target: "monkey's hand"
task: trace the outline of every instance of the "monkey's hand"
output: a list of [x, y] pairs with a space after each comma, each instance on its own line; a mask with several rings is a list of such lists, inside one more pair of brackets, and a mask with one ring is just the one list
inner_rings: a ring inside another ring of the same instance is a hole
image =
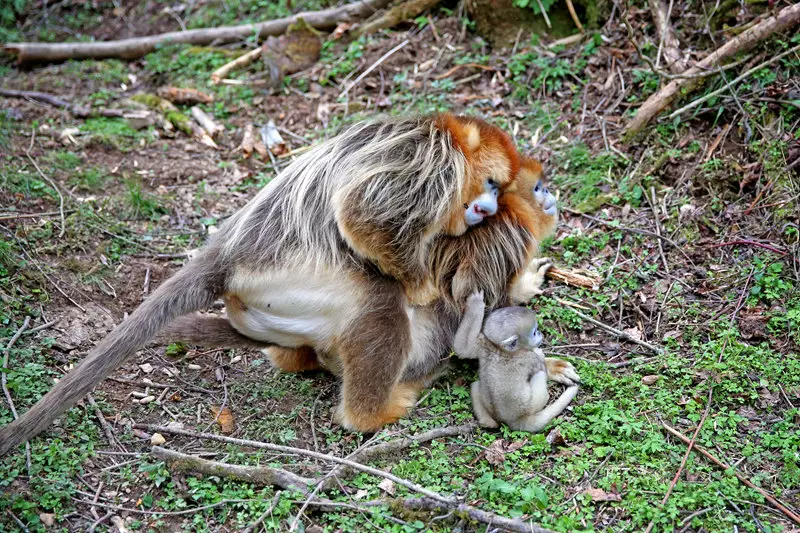
[[516, 303], [524, 303], [529, 301], [535, 296], [543, 294], [541, 287], [544, 282], [546, 272], [552, 265], [551, 258], [534, 258], [528, 265], [523, 273], [515, 279], [510, 288], [509, 293], [512, 300]]
[[483, 316], [485, 311], [485, 307], [484, 292], [481, 290], [477, 290], [468, 297], [465, 306], [465, 314], [474, 314]]
[[576, 385], [581, 383], [580, 377], [572, 364], [566, 361], [554, 358], [545, 358], [545, 362], [547, 370], [548, 379], [569, 386]]

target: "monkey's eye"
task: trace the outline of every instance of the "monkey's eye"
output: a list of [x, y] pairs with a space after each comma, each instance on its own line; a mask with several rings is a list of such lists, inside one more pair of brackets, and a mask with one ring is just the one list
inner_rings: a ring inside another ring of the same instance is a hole
[[494, 188], [495, 188], [499, 187], [498, 183], [493, 179], [492, 178], [488, 178], [487, 181], [488, 185]]

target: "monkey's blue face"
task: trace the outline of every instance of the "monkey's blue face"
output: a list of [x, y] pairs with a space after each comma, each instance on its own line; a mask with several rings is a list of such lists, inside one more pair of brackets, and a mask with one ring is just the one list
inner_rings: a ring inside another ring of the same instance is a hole
[[533, 195], [536, 202], [541, 206], [544, 213], [551, 216], [555, 215], [557, 210], [557, 202], [556, 198], [543, 184], [540, 179], [533, 188]]
[[470, 227], [480, 223], [487, 217], [496, 214], [498, 208], [499, 184], [492, 179], [487, 179], [484, 185], [484, 192], [474, 199], [469, 204], [465, 204], [465, 210], [464, 215], [466, 224]]
[[543, 336], [541, 332], [538, 328], [538, 323], [534, 323], [534, 324], [529, 333], [527, 341], [528, 345], [532, 348], [538, 348], [542, 344], [543, 340]]

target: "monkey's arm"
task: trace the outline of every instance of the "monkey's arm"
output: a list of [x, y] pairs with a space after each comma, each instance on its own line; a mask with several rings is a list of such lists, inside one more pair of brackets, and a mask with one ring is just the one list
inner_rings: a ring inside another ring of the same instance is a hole
[[569, 387], [560, 395], [558, 399], [544, 409], [531, 415], [521, 418], [514, 423], [512, 429], [534, 433], [542, 430], [552, 419], [561, 414], [576, 396], [579, 388], [576, 384]]
[[481, 351], [479, 345], [478, 339], [481, 332], [485, 309], [485, 305], [482, 292], [474, 292], [467, 300], [466, 307], [457, 331], [454, 338], [453, 345], [454, 350], [459, 357], [464, 358], [478, 358]]

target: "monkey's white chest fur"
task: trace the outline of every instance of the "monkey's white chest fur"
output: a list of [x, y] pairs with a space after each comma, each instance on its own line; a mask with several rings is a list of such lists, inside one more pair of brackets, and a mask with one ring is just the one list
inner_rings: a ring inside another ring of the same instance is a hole
[[259, 272], [248, 270], [239, 270], [230, 278], [225, 297], [227, 312], [231, 325], [241, 333], [253, 339], [275, 343], [287, 347], [311, 346], [323, 350], [331, 340], [337, 337], [354, 318], [362, 298], [362, 290], [355, 279], [342, 272], [321, 272], [300, 268], [290, 270], [270, 270]]

